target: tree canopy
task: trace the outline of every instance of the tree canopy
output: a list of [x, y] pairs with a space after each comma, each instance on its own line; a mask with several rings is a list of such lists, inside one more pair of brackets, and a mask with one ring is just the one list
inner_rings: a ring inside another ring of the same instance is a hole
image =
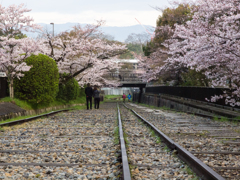
[[212, 87], [225, 87], [230, 89], [229, 91], [225, 91], [223, 95], [211, 97], [213, 102], [224, 97], [226, 98], [226, 102], [233, 106], [237, 105], [240, 106], [240, 60], [239, 62], [240, 32], [239, 26], [240, 18], [240, 2], [233, 0], [196, 0], [197, 6], [191, 7], [191, 13], [192, 17], [186, 23], [180, 24], [175, 23], [172, 36], [163, 42], [164, 49], [159, 48], [147, 58], [142, 61], [146, 68], [150, 68], [150, 64], [161, 60], [159, 58], [164, 52], [167, 56], [163, 65], [157, 66], [149, 72], [149, 77], [154, 79], [161, 74], [165, 74], [166, 72], [170, 72], [177, 75], [181, 71], [184, 71], [180, 73], [190, 72], [189, 75], [197, 73], [203, 73], [204, 77], [198, 76], [202, 78], [199, 80], [203, 83], [205, 76], [209, 80]]

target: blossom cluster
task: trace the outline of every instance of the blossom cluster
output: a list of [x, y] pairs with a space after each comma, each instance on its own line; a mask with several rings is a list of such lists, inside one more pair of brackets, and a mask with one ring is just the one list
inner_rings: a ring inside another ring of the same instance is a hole
[[240, 60], [239, 62], [240, 54], [240, 0], [197, 0], [196, 5], [192, 10], [193, 14], [192, 19], [185, 24], [180, 25], [176, 24], [175, 25], [173, 36], [162, 44], [166, 50], [158, 49], [153, 57], [151, 61], [157, 61], [160, 57], [156, 58], [156, 55], [167, 53], [168, 57], [163, 66], [159, 66], [155, 68], [152, 77], [171, 69], [173, 73], [180, 67], [185, 67], [205, 72], [206, 77], [211, 80], [211, 85], [214, 87], [225, 87], [230, 89], [222, 95], [213, 97], [211, 101], [215, 101], [219, 98], [225, 97], [227, 103], [233, 106], [240, 105]]
[[54, 59], [58, 66], [59, 72], [68, 74], [68, 78], [74, 78], [79, 81], [79, 85], [83, 86], [84, 84], [89, 83], [101, 85], [110, 82], [102, 77], [104, 73], [111, 71], [117, 68], [117, 63], [115, 63], [114, 58], [118, 55], [126, 51], [126, 46], [110, 42], [99, 38], [99, 28], [102, 24], [101, 20], [97, 25], [87, 25], [83, 28], [79, 26], [74, 27], [73, 31], [69, 32], [65, 32], [54, 37], [47, 33], [38, 39], [33, 39], [28, 37], [24, 37], [20, 32], [27, 31], [39, 31], [43, 32], [40, 26], [32, 22], [34, 22], [33, 18], [24, 15], [31, 10], [24, 7], [24, 3], [20, 5], [12, 5], [6, 8], [1, 5], [0, 6], [0, 69], [6, 72], [9, 81], [12, 85], [14, 78], [23, 76], [23, 71], [29, 71], [30, 67], [25, 63], [25, 59], [33, 54], [37, 54], [42, 53]]

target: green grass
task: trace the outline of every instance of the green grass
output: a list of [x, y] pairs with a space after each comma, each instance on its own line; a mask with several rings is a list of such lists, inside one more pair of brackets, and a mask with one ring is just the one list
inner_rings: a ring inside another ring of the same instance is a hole
[[113, 98], [121, 98], [123, 96], [119, 95], [106, 95], [105, 94], [104, 99], [109, 100]]
[[32, 104], [27, 103], [27, 102], [16, 98], [12, 99], [10, 97], [7, 97], [0, 99], [0, 102], [9, 102], [15, 104], [21, 108], [27, 110], [32, 110], [33, 109], [31, 105]]
[[[63, 105], [80, 104], [85, 104], [85, 96], [80, 96], [82, 97], [79, 97], [75, 100], [67, 102], [59, 101], [55, 101], [51, 103], [44, 105], [35, 106], [27, 102], [16, 98], [12, 99], [9, 97], [7, 97], [0, 99], [0, 102], [9, 102], [15, 104], [21, 108], [25, 110], [31, 110], [42, 109], [44, 108], [58, 106]], [[24, 119], [36, 116], [38, 115], [32, 115], [30, 116], [20, 116], [15, 118], [3, 120], [4, 121], [0, 121], [0, 123], [12, 122], [13, 121]], [[69, 109], [78, 110], [86, 108], [84, 107], [86, 106], [82, 106], [78, 105], [71, 108]], [[45, 114], [52, 111], [47, 111], [47, 112], [41, 114], [39, 115]]]
[[158, 135], [156, 138], [156, 143], [159, 144], [161, 143], [161, 139]]
[[129, 142], [127, 138], [127, 134], [125, 132], [123, 128], [123, 135], [126, 147], [127, 149], [129, 146]]
[[[1, 124], [9, 122], [15, 121], [28, 118], [33, 117], [38, 115], [34, 115], [30, 116], [31, 115], [27, 116], [20, 116], [15, 118], [3, 120], [1, 121], [0, 122], [1, 123], [0, 125], [1, 127]], [[45, 114], [44, 112], [43, 114]], [[47, 112], [46, 111], [46, 113], [47, 113]]]
[[193, 175], [194, 177], [190, 180], [198, 180], [201, 178], [197, 177], [197, 176], [192, 170], [189, 166], [184, 166], [186, 167], [182, 170], [184, 171], [189, 175]]
[[81, 105], [77, 105], [72, 107], [69, 109], [73, 109], [70, 111], [77, 110], [81, 110], [86, 109], [86, 106], [85, 105], [79, 106]]
[[7, 97], [0, 99], [0, 102], [9, 102], [15, 104], [21, 108], [25, 110], [33, 110], [46, 108], [56, 106], [65, 105], [78, 104], [85, 103], [86, 99], [85, 96], [80, 96], [82, 97], [79, 97], [75, 100], [74, 100], [67, 102], [63, 101], [59, 101], [55, 100], [54, 102], [48, 104], [40, 105], [35, 105], [22, 100], [16, 98], [12, 99], [9, 97]]
[[236, 125], [238, 125], [240, 122], [240, 117], [235, 117], [232, 122]]
[[[150, 134], [151, 136], [155, 138], [156, 143], [158, 144], [162, 143], [161, 140], [161, 138], [156, 134], [154, 130], [147, 126], [148, 130], [149, 128]], [[143, 126], [145, 126], [144, 122], [139, 118], [138, 117], [138, 122]], [[133, 112], [130, 113], [135, 114]]]
[[240, 116], [236, 117], [233, 119], [237, 120], [240, 120]]
[[115, 145], [119, 144], [119, 127], [116, 127], [114, 131], [114, 143]]
[[166, 152], [170, 152], [170, 150], [165, 144], [165, 147], [163, 148]]
[[150, 130], [151, 134], [151, 136], [155, 138], [156, 143], [159, 144], [161, 143], [161, 138], [156, 134], [154, 130]]
[[222, 122], [226, 122], [230, 120], [226, 117], [221, 116], [221, 118], [220, 118], [216, 116], [214, 116], [213, 120]]
[[5, 131], [4, 128], [3, 129], [0, 125], [0, 132], [4, 132]]
[[156, 136], [155, 133], [155, 131], [154, 130], [150, 130], [151, 136]]
[[[158, 107], [146, 104], [140, 103], [135, 103], [137, 104], [143, 106], [148, 107], [152, 109], [161, 110], [167, 110], [176, 111], [174, 109], [170, 109], [170, 108], [164, 106], [162, 107]], [[134, 103], [136, 102], [132, 102]]]
[[157, 108], [155, 106], [151, 106], [147, 104], [139, 103], [138, 104], [138, 105], [142, 105], [143, 106], [153, 108]]
[[220, 121], [223, 122], [229, 121], [228, 120], [228, 118], [226, 117], [221, 117]]
[[214, 116], [213, 120], [221, 122], [230, 122], [236, 125], [238, 125], [240, 122], [240, 117], [236, 117], [231, 120], [229, 118], [221, 116], [222, 117], [216, 116]]
[[170, 110], [174, 111], [174, 110], [164, 106], [162, 107], [160, 107], [160, 109], [165, 110]]
[[42, 175], [38, 174], [35, 174], [37, 175], [34, 177], [38, 178]]
[[[1, 121], [0, 122], [1, 123], [0, 125], [1, 127], [1, 124], [9, 122], [15, 121], [28, 118], [36, 116], [39, 116], [37, 115], [31, 115], [27, 116], [20, 116], [15, 118], [3, 120]], [[42, 115], [53, 111], [48, 111], [46, 112], [38, 115]]]
[[238, 133], [240, 133], [240, 129], [235, 129], [234, 131]]
[[[118, 102], [122, 101], [122, 100], [121, 96], [122, 97], [121, 95], [105, 95], [104, 98], [103, 104], [105, 102]], [[120, 99], [121, 98], [120, 100], [118, 100], [119, 97]], [[116, 100], [113, 99], [116, 98], [118, 99], [114, 99]], [[126, 99], [125, 101], [127, 101]]]

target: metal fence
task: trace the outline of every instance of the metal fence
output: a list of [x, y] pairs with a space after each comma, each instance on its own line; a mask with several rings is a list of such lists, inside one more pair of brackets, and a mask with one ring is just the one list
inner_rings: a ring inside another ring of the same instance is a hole
[[[206, 98], [210, 100], [212, 96], [219, 95], [223, 94], [223, 91], [228, 90], [230, 89], [222, 88], [218, 88], [200, 87], [183, 87], [165, 86], [158, 86], [156, 87], [147, 87], [145, 92], [147, 93], [156, 94], [168, 94], [170, 95], [182, 97], [192, 99], [206, 102]], [[225, 99], [221, 99], [217, 101], [216, 104], [222, 105], [226, 105], [225, 103]]]

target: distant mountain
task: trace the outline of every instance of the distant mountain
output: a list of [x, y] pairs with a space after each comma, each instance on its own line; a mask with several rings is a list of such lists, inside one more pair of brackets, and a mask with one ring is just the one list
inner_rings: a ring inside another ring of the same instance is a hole
[[[140, 25], [133, 25], [135, 26], [118, 27], [114, 26], [116, 27], [102, 27], [102, 30], [104, 33], [112, 35], [115, 39], [116, 40], [122, 42], [124, 42], [131, 33], [139, 34], [142, 33], [146, 33], [145, 29]], [[148, 25], [144, 26], [149, 29], [150, 28], [152, 27], [150, 26], [146, 26]]]
[[[101, 27], [102, 32], [106, 34], [108, 34], [114, 37], [115, 40], [122, 42], [124, 42], [131, 33], [135, 33], [138, 34], [142, 33], [146, 33], [145, 29], [140, 25], [134, 25], [132, 26], [119, 27], [115, 26], [105, 26]], [[65, 31], [69, 31], [71, 30], [73, 26], [77, 25], [77, 23], [66, 23], [64, 24], [54, 24], [54, 33], [55, 35], [61, 32]], [[52, 32], [53, 26], [50, 24], [39, 23], [43, 28], [49, 30], [47, 31]], [[30, 33], [26, 32], [27, 36], [32, 37], [36, 37], [39, 35], [36, 33]], [[152, 26], [146, 25], [143, 26], [148, 29], [152, 29]], [[86, 24], [80, 24], [84, 26]]]

